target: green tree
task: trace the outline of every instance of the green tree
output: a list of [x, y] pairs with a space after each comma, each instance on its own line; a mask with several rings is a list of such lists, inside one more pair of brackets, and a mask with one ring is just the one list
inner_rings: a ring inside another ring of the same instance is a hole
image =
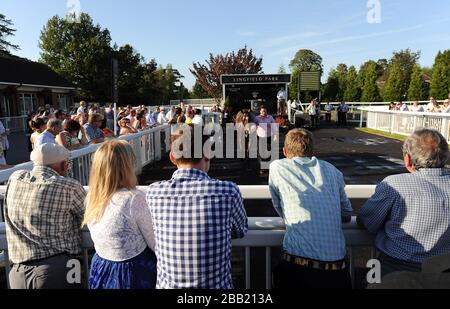
[[418, 65], [415, 65], [413, 69], [410, 86], [408, 92], [408, 99], [412, 101], [416, 101], [424, 100], [426, 99], [425, 84], [423, 76], [424, 76], [421, 69]]
[[339, 100], [338, 95], [339, 97], [340, 88], [339, 75], [336, 69], [332, 69], [329, 74], [327, 81], [328, 82], [324, 85], [323, 94], [323, 99], [327, 101], [337, 101]]
[[365, 69], [364, 76], [364, 85], [362, 90], [362, 94], [361, 101], [364, 102], [375, 102], [380, 101], [380, 97], [379, 90], [377, 83], [378, 75], [376, 62], [371, 62], [373, 63], [369, 63]]
[[8, 53], [10, 49], [14, 50], [18, 50], [20, 46], [9, 43], [11, 42], [7, 40], [7, 37], [16, 35], [14, 34], [17, 30], [12, 28], [13, 24], [11, 20], [7, 19], [5, 15], [0, 13], [0, 52], [4, 52]]
[[121, 105], [135, 104], [142, 103], [143, 96], [141, 90], [144, 81], [143, 79], [145, 67], [143, 64], [144, 59], [132, 46], [127, 44], [121, 47], [115, 52], [115, 56], [118, 60], [120, 69], [119, 82], [119, 101]]
[[439, 52], [436, 58], [435, 63], [433, 67], [433, 72], [431, 78], [431, 84], [430, 95], [438, 99], [442, 99], [447, 98], [450, 91], [450, 49], [443, 52]]
[[208, 94], [198, 82], [197, 81], [193, 87], [192, 91], [191, 96], [193, 99], [205, 99], [209, 98], [209, 96]]
[[402, 101], [404, 97], [403, 86], [403, 82], [401, 70], [398, 64], [394, 63], [389, 72], [389, 76], [387, 81], [383, 93], [383, 99], [386, 101]]
[[397, 65], [399, 72], [400, 70], [401, 90], [402, 94], [406, 94], [408, 91], [414, 67], [417, 63], [421, 56], [421, 52], [413, 52], [409, 49], [393, 52], [393, 56], [390, 62], [390, 69], [395, 65]]
[[170, 100], [176, 100], [183, 99], [183, 97], [188, 92], [180, 80], [184, 78], [179, 71], [173, 68], [171, 64], [169, 64], [165, 67], [159, 66], [155, 73], [156, 78], [158, 86], [159, 94], [157, 99], [155, 102], [160, 105], [163, 104], [169, 104]]
[[347, 65], [343, 64], [338, 64], [338, 65], [336, 69], [339, 86], [339, 89], [336, 98], [337, 101], [341, 101], [344, 99], [344, 95], [347, 85], [347, 80], [346, 80], [348, 72], [348, 68]]
[[351, 66], [348, 71], [346, 78], [346, 88], [344, 94], [344, 100], [348, 102], [355, 102], [359, 101], [360, 87], [359, 89], [357, 81], [358, 75], [358, 74], [355, 67]]
[[94, 25], [93, 21], [88, 14], [81, 13], [79, 23], [70, 23], [64, 18], [54, 17], [49, 20], [42, 30], [39, 43], [41, 50], [41, 61], [49, 66], [58, 73], [75, 84], [81, 91], [81, 97], [90, 100], [101, 101], [111, 99], [111, 56], [112, 52], [111, 43], [111, 38], [109, 30], [100, 28], [100, 25]]
[[[305, 72], [318, 71], [323, 73], [323, 66], [322, 64], [323, 60], [321, 56], [310, 50], [304, 49], [300, 49], [296, 54], [289, 64], [289, 66], [292, 72], [292, 82], [289, 88], [289, 94], [290, 98], [294, 99], [298, 99], [298, 92], [299, 76], [301, 72]], [[301, 99], [303, 102], [308, 101], [313, 95], [309, 93], [305, 93]]]
[[197, 81], [209, 95], [219, 101], [222, 96], [221, 75], [228, 74], [257, 74], [262, 73], [262, 65], [263, 59], [255, 56], [252, 49], [248, 49], [246, 46], [235, 52], [228, 53], [224, 55], [216, 55], [210, 54], [209, 58], [206, 62], [206, 64], [202, 64], [198, 62], [193, 64], [193, 69], [190, 70], [192, 74], [196, 77]]

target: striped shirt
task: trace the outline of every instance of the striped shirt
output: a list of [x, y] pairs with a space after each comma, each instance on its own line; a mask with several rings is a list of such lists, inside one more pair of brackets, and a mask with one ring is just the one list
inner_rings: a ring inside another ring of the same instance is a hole
[[414, 263], [422, 263], [429, 258], [450, 253], [450, 171], [446, 169], [423, 169], [411, 174], [396, 175], [387, 178], [377, 186], [375, 194], [363, 207], [360, 212], [360, 218], [368, 230], [376, 235], [376, 245], [378, 249], [389, 256], [399, 260]]
[[215, 289], [228, 289], [233, 288], [231, 270], [231, 238], [241, 238], [245, 235], [248, 226], [246, 213], [243, 206], [243, 201], [240, 191], [234, 183], [220, 181], [212, 179], [204, 172], [194, 169], [181, 169], [175, 172], [171, 180], [157, 183], [150, 186], [147, 193], [147, 202], [151, 210], [155, 233], [156, 243], [156, 253], [158, 261], [157, 282], [157, 289], [179, 289], [192, 288]]
[[76, 254], [81, 253], [81, 225], [84, 212], [84, 201], [87, 194], [80, 183], [73, 179], [62, 177], [49, 167], [36, 167], [31, 171], [18, 171], [11, 175], [7, 187], [5, 198], [5, 208], [4, 208], [9, 257], [13, 263], [23, 263], [43, 259], [63, 253]]
[[346, 255], [346, 245], [342, 227], [342, 216], [352, 215], [351, 204], [345, 192], [345, 185], [342, 173], [329, 163], [313, 158], [298, 158], [274, 161], [270, 167], [269, 185], [275, 209], [285, 221], [286, 227], [286, 232], [284, 240], [284, 249], [288, 254], [310, 259], [327, 262], [333, 262], [343, 260]]

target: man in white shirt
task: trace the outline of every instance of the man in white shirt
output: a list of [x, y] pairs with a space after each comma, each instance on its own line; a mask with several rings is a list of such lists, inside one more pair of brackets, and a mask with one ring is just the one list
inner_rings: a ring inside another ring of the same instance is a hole
[[202, 114], [201, 110], [197, 109], [195, 111], [195, 115], [192, 120], [192, 124], [194, 125], [198, 125], [203, 126], [203, 121]]
[[56, 144], [56, 143], [55, 139], [57, 135], [63, 131], [62, 123], [60, 119], [53, 118], [48, 121], [47, 126], [47, 130], [42, 133], [42, 134], [38, 136], [35, 142], [35, 148], [39, 147], [40, 145], [47, 144]]
[[333, 107], [330, 102], [327, 102], [327, 103], [324, 108], [326, 113], [326, 121], [327, 123], [331, 123], [332, 113]]
[[165, 112], [164, 108], [161, 108], [159, 113], [157, 119], [158, 124], [163, 125], [167, 123], [168, 123], [168, 122], [165, 116]]
[[169, 122], [171, 122], [175, 116], [176, 112], [176, 106], [173, 106], [170, 111], [166, 114], [166, 120]]
[[286, 115], [287, 113], [287, 107], [286, 102], [287, 96], [286, 91], [282, 88], [278, 91], [277, 95], [278, 103], [278, 114], [281, 115]]

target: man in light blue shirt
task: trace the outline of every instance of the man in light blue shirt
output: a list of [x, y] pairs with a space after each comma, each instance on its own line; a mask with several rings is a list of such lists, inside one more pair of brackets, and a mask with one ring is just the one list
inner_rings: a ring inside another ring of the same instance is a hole
[[40, 135], [36, 138], [35, 146], [34, 147], [36, 148], [44, 144], [56, 144], [56, 143], [55, 139], [58, 134], [62, 132], [63, 129], [61, 120], [54, 118], [55, 119], [50, 119], [47, 123], [47, 130], [45, 131]]
[[345, 185], [342, 173], [329, 163], [319, 160], [313, 156], [314, 150], [312, 133], [303, 129], [296, 129], [289, 132], [285, 141], [284, 153], [287, 159], [275, 161], [271, 164], [269, 182], [274, 208], [284, 220], [286, 225], [283, 260], [274, 273], [274, 282], [276, 288], [288, 287], [293, 288], [351, 288], [351, 280], [345, 263], [346, 247], [342, 226], [342, 220], [349, 221], [352, 213], [351, 204], [345, 192]]

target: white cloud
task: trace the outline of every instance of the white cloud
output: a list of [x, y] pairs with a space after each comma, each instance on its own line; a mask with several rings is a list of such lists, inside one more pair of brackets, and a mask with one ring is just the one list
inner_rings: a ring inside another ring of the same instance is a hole
[[294, 40], [303, 39], [316, 38], [314, 37], [324, 36], [330, 33], [331, 32], [303, 32], [305, 33], [300, 33], [296, 34], [286, 35], [270, 39], [266, 41], [262, 44], [262, 47], [271, 47], [278, 46], [283, 44], [288, 43]]
[[287, 54], [295, 52], [302, 48], [309, 48], [321, 46], [326, 45], [330, 45], [338, 43], [348, 42], [372, 38], [394, 34], [413, 31], [419, 29], [423, 28], [426, 24], [419, 24], [414, 26], [393, 30], [388, 31], [371, 33], [367, 34], [350, 36], [342, 37], [330, 40], [322, 41], [310, 44], [304, 44], [276, 50], [273, 54], [278, 56]]

